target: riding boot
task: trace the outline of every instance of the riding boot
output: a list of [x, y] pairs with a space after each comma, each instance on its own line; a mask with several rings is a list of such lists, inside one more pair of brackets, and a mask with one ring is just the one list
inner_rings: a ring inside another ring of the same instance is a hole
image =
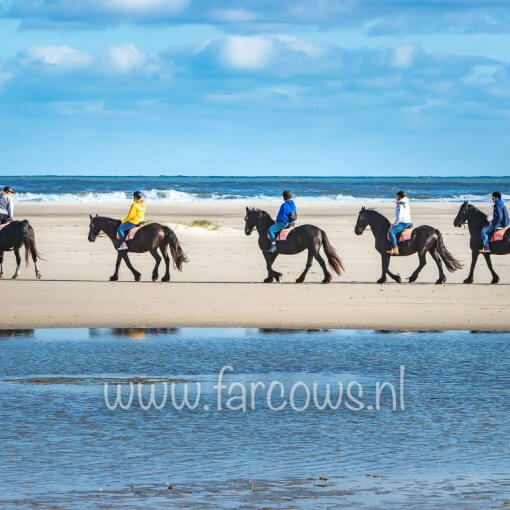
[[118, 248], [118, 251], [124, 251], [128, 250], [128, 247], [126, 242], [122, 242]]
[[480, 253], [491, 253], [491, 251], [489, 247], [488, 246], [484, 246], [480, 251]]
[[268, 250], [269, 253], [276, 253], [277, 251], [276, 242], [272, 242], [271, 245], [271, 246]]
[[392, 256], [399, 255], [399, 249], [397, 245], [396, 247], [392, 247], [387, 253], [391, 255]]

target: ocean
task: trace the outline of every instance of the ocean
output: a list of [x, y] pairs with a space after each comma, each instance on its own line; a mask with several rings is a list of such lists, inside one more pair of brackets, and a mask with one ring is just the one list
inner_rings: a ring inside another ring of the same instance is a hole
[[[508, 454], [510, 365], [509, 335], [458, 331], [410, 333], [341, 330], [315, 331], [186, 328], [182, 329], [84, 329], [0, 330], [0, 412], [1, 432], [0, 508], [334, 508], [341, 504], [343, 508], [502, 508], [508, 501], [510, 462]], [[179, 410], [174, 404], [171, 387], [164, 396], [164, 384], [175, 384], [176, 403], [180, 405], [187, 384], [190, 405]], [[156, 407], [149, 405], [151, 384], [155, 386]], [[114, 403], [118, 383], [124, 408]], [[329, 386], [332, 406], [323, 407]], [[136, 393], [129, 405], [130, 382]], [[377, 408], [377, 385], [383, 390]], [[343, 387], [343, 399], [339, 405], [340, 383]], [[246, 408], [241, 407], [244, 388]], [[220, 371], [229, 364], [220, 381]], [[110, 384], [105, 398], [104, 383]]]
[[310, 177], [200, 177], [178, 176], [131, 176], [127, 177], [105, 176], [0, 176], [0, 186], [10, 185], [17, 191], [16, 200], [37, 202], [60, 201], [78, 202], [124, 200], [131, 197], [133, 191], [143, 190], [147, 201], [165, 201], [180, 202], [222, 200], [279, 201], [283, 190], [289, 188], [300, 201], [352, 201], [393, 200], [396, 190], [405, 190], [413, 200], [460, 202], [464, 200], [475, 201], [487, 201], [493, 191], [498, 190], [509, 197], [510, 191], [510, 177]]

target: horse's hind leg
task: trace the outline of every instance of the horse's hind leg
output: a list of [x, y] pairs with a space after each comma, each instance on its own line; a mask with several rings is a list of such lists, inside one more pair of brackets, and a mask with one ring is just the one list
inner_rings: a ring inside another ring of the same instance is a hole
[[492, 284], [497, 284], [499, 281], [499, 277], [493, 268], [491, 259], [490, 254], [484, 254], [485, 259], [487, 263], [487, 265], [492, 275]]
[[161, 260], [161, 256], [159, 254], [157, 250], [157, 248], [150, 250], [151, 255], [153, 256], [156, 262], [155, 261], [155, 266], [152, 273], [152, 281], [156, 281], [158, 277], [158, 271]]
[[134, 277], [135, 281], [140, 281], [141, 277], [141, 273], [136, 270], [132, 265], [126, 251], [125, 250], [122, 252], [122, 256], [126, 264], [131, 271]]
[[300, 275], [296, 281], [296, 283], [303, 283], [308, 272], [312, 264], [313, 256], [313, 254], [312, 250], [308, 250], [308, 253], [306, 265], [304, 270], [301, 275]]
[[14, 274], [12, 277], [12, 279], [17, 279], [19, 274], [19, 271], [21, 263], [21, 257], [19, 251], [19, 249], [15, 248], [14, 251], [15, 256], [16, 260], [16, 269]]
[[325, 284], [330, 282], [332, 278], [331, 274], [327, 269], [326, 263], [320, 254], [317, 249], [313, 254], [313, 256], [317, 261], [320, 265], [324, 273], [324, 278], [322, 282], [323, 283]]
[[408, 279], [410, 283], [414, 282], [417, 279], [419, 274], [423, 268], [426, 264], [426, 252], [423, 252], [419, 253], [419, 264], [417, 268]]
[[469, 284], [473, 283], [474, 272], [478, 257], [480, 253], [476, 250], [472, 252], [472, 258], [470, 270], [468, 277], [465, 279], [463, 283], [468, 284]]
[[2, 251], [0, 251], [0, 280], [3, 276], [3, 260], [4, 252]]
[[439, 278], [436, 282], [436, 284], [444, 284], [446, 281], [446, 276], [443, 270], [442, 263], [441, 259], [438, 253], [436, 248], [435, 248], [429, 252], [436, 263], [439, 271]]
[[170, 281], [170, 258], [168, 254], [168, 245], [160, 246], [160, 250], [164, 259], [166, 267], [165, 274], [163, 277], [161, 281], [166, 282]]

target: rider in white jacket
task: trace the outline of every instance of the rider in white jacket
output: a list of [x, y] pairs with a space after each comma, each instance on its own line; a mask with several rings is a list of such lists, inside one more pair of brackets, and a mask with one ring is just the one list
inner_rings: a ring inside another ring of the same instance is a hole
[[391, 255], [399, 255], [399, 252], [397, 240], [397, 235], [406, 229], [411, 227], [412, 225], [411, 213], [409, 200], [403, 191], [399, 191], [396, 195], [396, 218], [389, 230], [389, 236], [393, 247], [387, 252]]

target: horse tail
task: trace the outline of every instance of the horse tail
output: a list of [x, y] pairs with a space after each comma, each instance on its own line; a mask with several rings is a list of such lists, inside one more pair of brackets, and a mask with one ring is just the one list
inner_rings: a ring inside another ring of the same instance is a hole
[[168, 243], [173, 258], [174, 266], [180, 271], [182, 271], [182, 264], [189, 261], [183, 251], [176, 235], [170, 228], [166, 226], [162, 226], [165, 234], [165, 239]]
[[327, 234], [324, 230], [320, 230], [322, 237], [323, 247], [328, 260], [329, 264], [336, 273], [337, 275], [341, 275], [345, 270], [342, 261], [329, 241]]
[[36, 246], [35, 241], [34, 231], [27, 220], [23, 220], [21, 223], [21, 228], [22, 240], [25, 247], [25, 262], [27, 266], [29, 263], [29, 255], [31, 255], [34, 262], [41, 258]]
[[450, 253], [447, 249], [444, 243], [443, 237], [440, 231], [436, 229], [437, 241], [437, 250], [447, 269], [451, 272], [455, 272], [455, 271], [463, 268], [463, 264]]

